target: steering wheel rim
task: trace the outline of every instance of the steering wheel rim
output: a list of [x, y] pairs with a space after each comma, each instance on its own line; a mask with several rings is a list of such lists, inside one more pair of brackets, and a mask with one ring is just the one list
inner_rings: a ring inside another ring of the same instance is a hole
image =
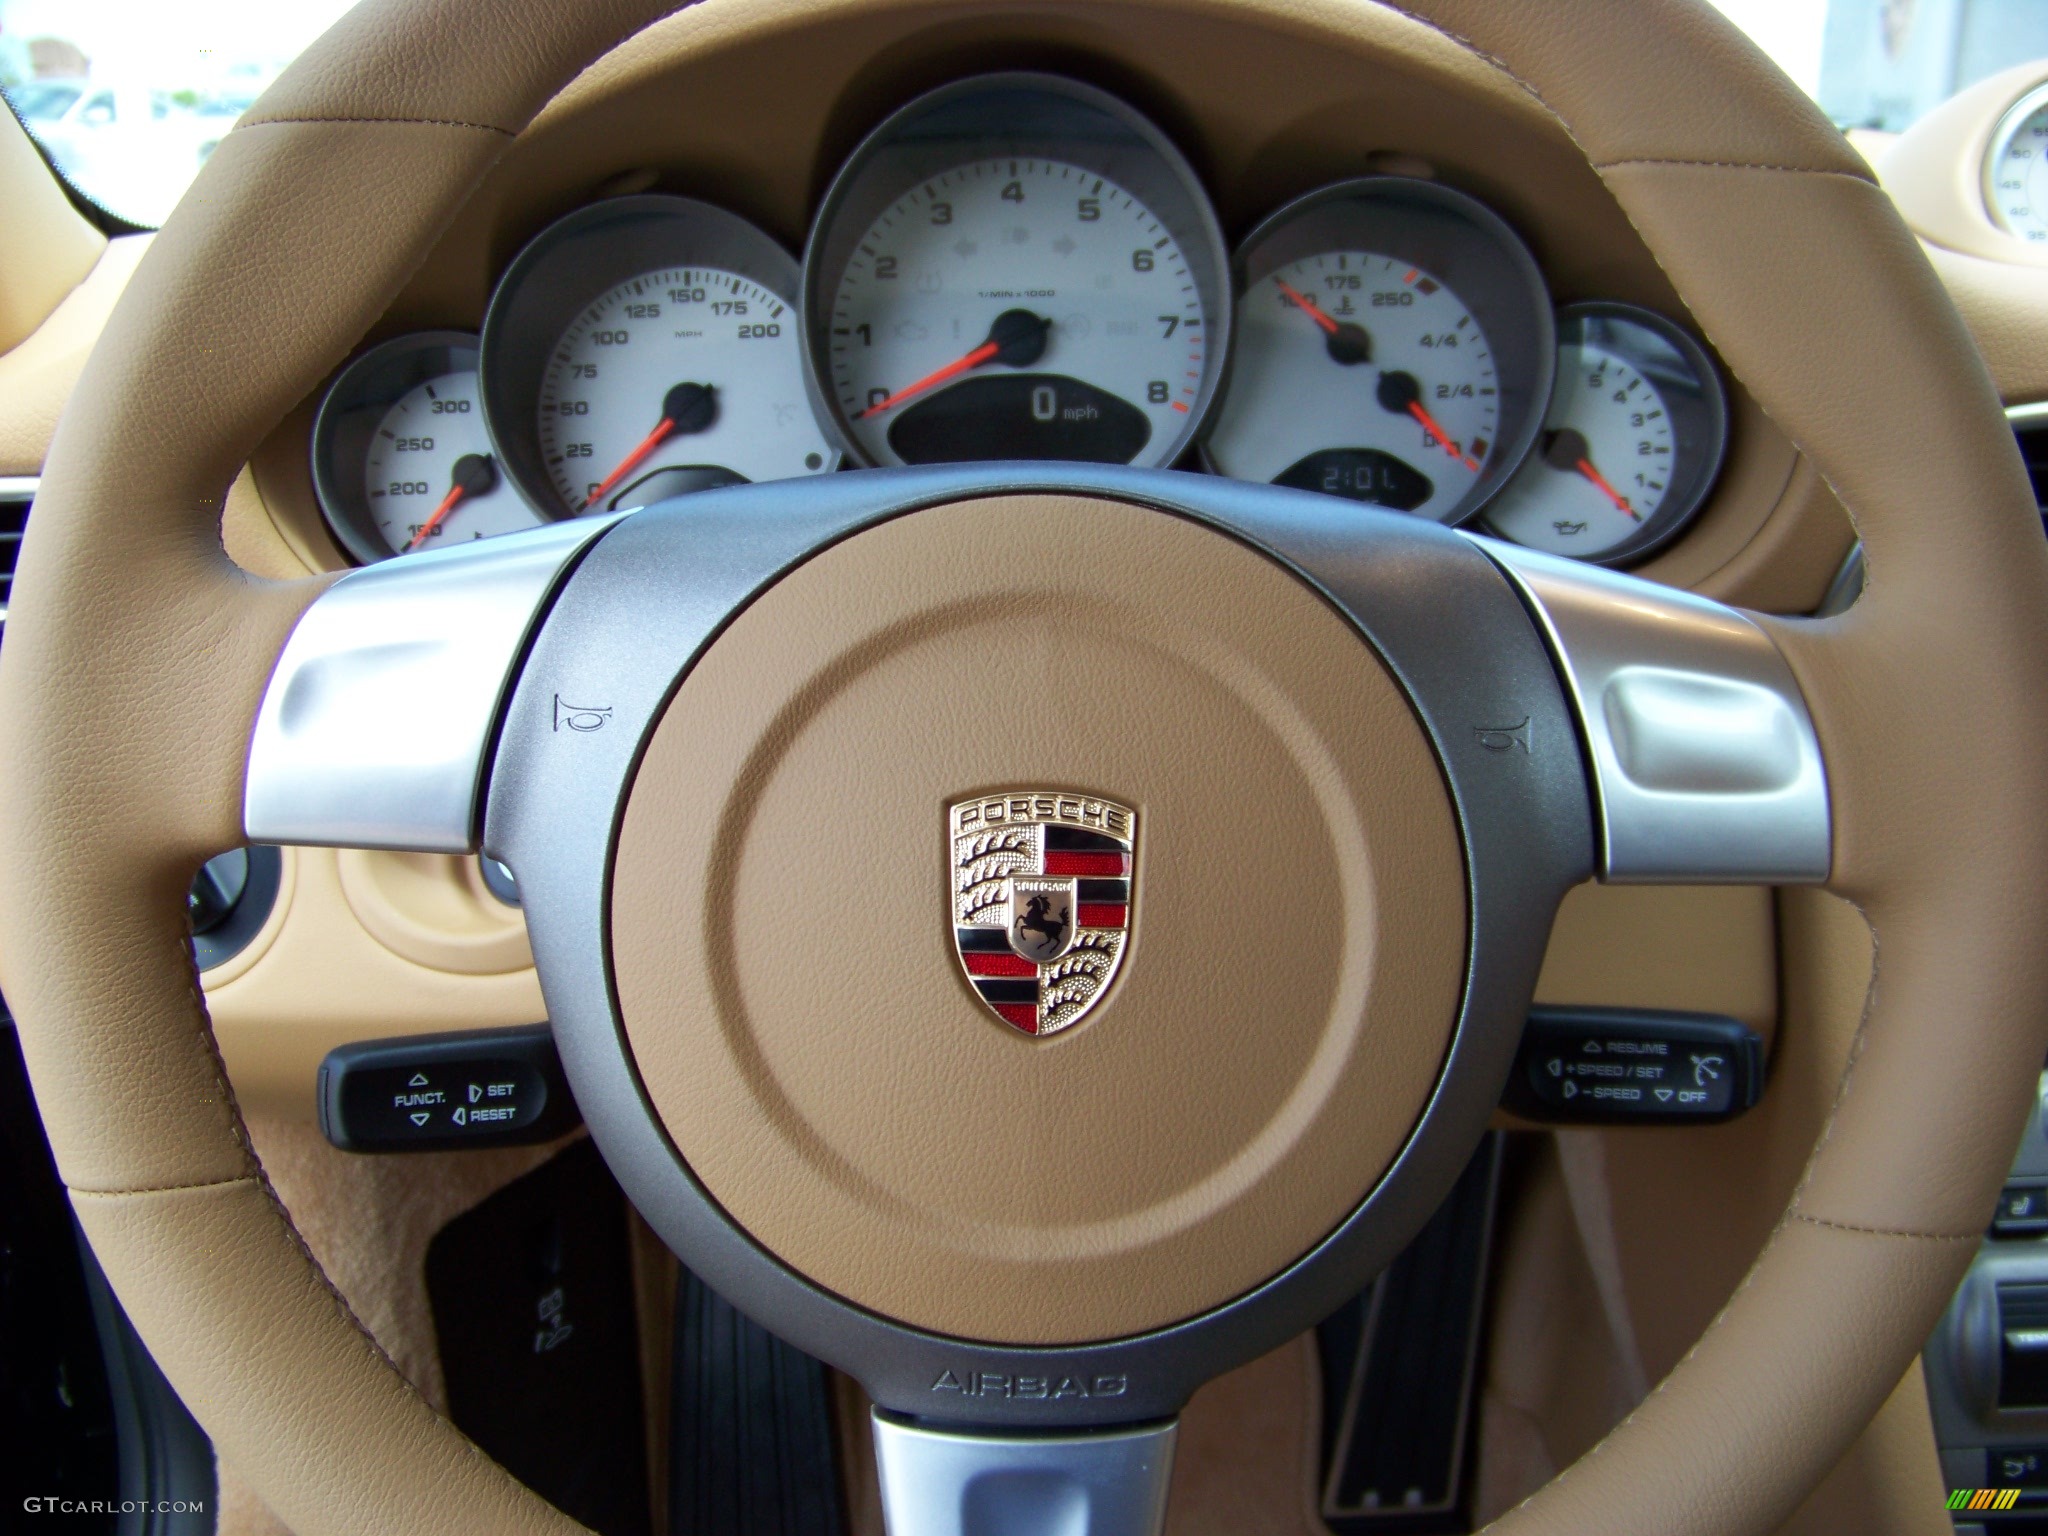
[[[103, 1265], [167, 1373], [229, 1459], [295, 1530], [413, 1529], [430, 1506], [460, 1529], [566, 1530], [570, 1523], [505, 1475], [412, 1393], [319, 1273], [253, 1160], [207, 1027], [183, 932], [182, 893], [199, 861], [239, 840], [245, 747], [273, 661], [327, 579], [266, 584], [231, 567], [218, 543], [225, 488], [263, 435], [351, 347], [491, 163], [562, 83], [670, 5], [610, 4], [527, 12], [481, 0], [360, 8], [313, 47], [225, 140], [118, 305], [53, 443], [15, 589], [0, 680], [0, 761], [11, 792], [0, 815], [0, 967], [62, 1176]], [[2048, 968], [2025, 919], [2048, 862], [2039, 740], [2048, 721], [2048, 554], [1989, 380], [1931, 271], [1859, 159], [1732, 27], [1688, 0], [1579, 0], [1540, 11], [1480, 0], [1436, 0], [1402, 9], [1515, 77], [1567, 125], [1731, 367], [1840, 494], [1866, 544], [1869, 586], [1853, 610], [1826, 622], [1761, 619], [1804, 689], [1828, 764], [1835, 833], [1829, 887], [1861, 908], [1877, 940], [1877, 979], [1835, 1106], [1789, 1209], [1742, 1286], [1689, 1356], [1600, 1448], [1500, 1524], [1507, 1531], [1573, 1530], [1636, 1516], [1671, 1531], [1763, 1531], [1785, 1517], [1877, 1410], [1944, 1305], [1982, 1229], [2041, 1057]], [[1312, 13], [1338, 27], [1350, 4]]]

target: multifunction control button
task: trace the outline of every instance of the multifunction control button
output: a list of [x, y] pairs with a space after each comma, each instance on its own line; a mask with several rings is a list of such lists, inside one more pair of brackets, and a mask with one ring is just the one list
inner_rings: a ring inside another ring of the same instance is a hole
[[1762, 1043], [1755, 1032], [1737, 1020], [1718, 1015], [1583, 1007], [1532, 1008], [1503, 1104], [1526, 1118], [1557, 1122], [1701, 1122], [1727, 1119], [1753, 1106], [1761, 1090], [1763, 1075]]
[[383, 1152], [529, 1143], [550, 1140], [580, 1124], [580, 1116], [567, 1087], [547, 1025], [360, 1042], [336, 1048], [324, 1059], [319, 1072], [318, 1098], [322, 1133], [343, 1150]]

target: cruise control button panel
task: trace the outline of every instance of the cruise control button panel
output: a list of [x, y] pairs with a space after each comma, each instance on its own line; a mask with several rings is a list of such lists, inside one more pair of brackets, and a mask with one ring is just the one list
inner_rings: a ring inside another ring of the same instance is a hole
[[1746, 1025], [1725, 1016], [1648, 1010], [1548, 1006], [1532, 1008], [1503, 1103], [1508, 1110], [1533, 1120], [1566, 1123], [1701, 1123], [1729, 1119], [1753, 1106], [1761, 1092], [1764, 1071], [1761, 1038]]
[[534, 1143], [554, 1139], [578, 1125], [582, 1119], [566, 1084], [549, 1027], [538, 1025], [352, 1043], [330, 1051], [319, 1069], [318, 1098], [322, 1132], [339, 1149], [364, 1152], [418, 1151]]

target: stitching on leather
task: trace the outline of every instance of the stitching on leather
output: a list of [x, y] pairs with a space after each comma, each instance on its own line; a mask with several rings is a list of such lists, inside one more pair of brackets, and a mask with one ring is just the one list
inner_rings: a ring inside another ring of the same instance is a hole
[[[246, 119], [237, 123], [232, 131], [272, 125], [342, 125], [346, 124], [449, 127], [496, 134], [514, 140], [531, 121], [516, 128], [464, 120], [400, 116], [317, 115]], [[650, 27], [695, 6], [700, 0], [682, 0], [659, 15], [647, 21], [635, 20], [599, 48], [584, 67], [607, 56], [629, 39]]]
[[[1380, 8], [1404, 17], [1441, 37], [1505, 75], [1536, 102], [1563, 130], [1572, 143], [1584, 154], [1585, 148], [1567, 120], [1547, 100], [1534, 84], [1523, 77], [1502, 58], [1481, 47], [1468, 37], [1452, 31], [1440, 23], [1392, 0], [1376, 0]], [[1591, 156], [1586, 154], [1587, 162], [1592, 163]]]
[[491, 133], [514, 139], [518, 131], [497, 125], [458, 120], [405, 117], [359, 116], [296, 116], [292, 117], [270, 117], [237, 123], [235, 131], [266, 126], [287, 125], [345, 125], [450, 127]]
[[181, 934], [179, 940], [183, 962], [184, 981], [192, 1018], [196, 1019], [200, 1046], [207, 1054], [217, 1088], [229, 1113], [230, 1129], [243, 1156], [255, 1174], [261, 1176], [261, 1162], [247, 1131], [246, 1122], [211, 1025], [195, 951]]
[[1788, 1203], [1787, 1214], [1805, 1219], [1799, 1208], [1806, 1192], [1814, 1178], [1824, 1153], [1831, 1142], [1841, 1113], [1849, 1095], [1850, 1085], [1867, 1043], [1870, 1022], [1876, 1013], [1882, 980], [1883, 948], [1878, 929], [1861, 903], [1850, 901], [1871, 937], [1871, 973], [1857, 1025], [1826, 1119]]
[[1750, 1288], [1767, 1255], [1774, 1249], [1785, 1226], [1785, 1218], [1781, 1217], [1750, 1267], [1699, 1337], [1665, 1376], [1654, 1385], [1648, 1395], [1576, 1461], [1559, 1471], [1548, 1484], [1527, 1496], [1515, 1506], [1516, 1511], [1549, 1495], [1551, 1490], [1561, 1487], [1575, 1475], [1583, 1475], [1581, 1469], [1589, 1468], [1604, 1454], [1608, 1454], [1613, 1443], [1644, 1411], [1664, 1393], [1668, 1385], [1716, 1333], [1732, 1310], [1737, 1299]]
[[1663, 167], [1740, 170], [1835, 178], [1867, 185], [1876, 185], [1874, 176], [1836, 168], [1753, 162], [1642, 156], [1603, 162], [1592, 162], [1594, 170], [1603, 174], [1613, 170], [1640, 167], [1658, 168]]
[[1657, 1382], [1648, 1395], [1586, 1453], [1557, 1474], [1549, 1484], [1526, 1497], [1516, 1508], [1533, 1502], [1551, 1489], [1562, 1485], [1581, 1469], [1592, 1465], [1651, 1403], [1655, 1402], [1691, 1361], [1700, 1354], [1734, 1311], [1737, 1301], [1751, 1288], [1793, 1220], [1861, 1235], [1927, 1238], [1943, 1241], [1978, 1241], [1981, 1233], [1959, 1238], [1947, 1235], [1855, 1227], [1805, 1215], [1788, 1209], [1770, 1233], [1748, 1270], [1701, 1334], [1665, 1376]]
[[66, 1185], [68, 1193], [74, 1198], [93, 1199], [110, 1199], [224, 1189], [244, 1184], [260, 1184], [259, 1175], [251, 1173], [218, 1180], [155, 1186], [132, 1187], [112, 1190], [87, 1189]]
[[1850, 1234], [1942, 1242], [1979, 1242], [1983, 1236], [1981, 1232], [1954, 1234], [1923, 1231], [1915, 1229], [1880, 1227], [1839, 1221], [1811, 1215], [1803, 1212], [1792, 1211], [1789, 1219], [1817, 1227]]
[[[322, 1288], [379, 1358], [410, 1387], [410, 1381], [338, 1287], [309, 1246], [288, 1209], [277, 1192], [256, 1149], [210, 1022], [195, 953], [188, 943], [183, 948], [186, 988], [199, 1024], [200, 1044], [210, 1057], [215, 1077], [229, 1113], [231, 1131], [249, 1164], [251, 1174], [210, 1185], [184, 1186], [190, 1188], [217, 1188], [244, 1182], [252, 1183], [270, 1205], [273, 1214]], [[127, 1193], [163, 1192], [138, 1190]]]
[[1560, 1471], [1545, 1488], [1532, 1493], [1515, 1506], [1517, 1510], [1543, 1496], [1549, 1488], [1559, 1487], [1607, 1451], [1615, 1439], [1655, 1401], [1703, 1349], [1733, 1311], [1737, 1300], [1750, 1288], [1792, 1221], [1859, 1235], [1951, 1242], [1978, 1242], [1982, 1234], [1956, 1235], [1856, 1226], [1790, 1211], [1779, 1221], [1745, 1275], [1699, 1337], [1651, 1392], [1600, 1440], [1576, 1462]]
[[1863, 919], [1872, 939], [1872, 972], [1858, 1024], [1825, 1124], [1785, 1210], [1738, 1284], [1701, 1334], [1647, 1396], [1576, 1462], [1560, 1471], [1545, 1488], [1535, 1491], [1514, 1508], [1518, 1509], [1568, 1481], [1579, 1469], [1590, 1467], [1611, 1445], [1708, 1345], [1776, 1251], [1785, 1232], [1793, 1222], [1860, 1235], [1918, 1238], [1947, 1242], [1978, 1241], [1979, 1233], [1966, 1237], [1852, 1226], [1809, 1215], [1796, 1208], [1813, 1174], [1822, 1150], [1829, 1142], [1853, 1072], [1865, 1045], [1868, 1025], [1876, 1010], [1881, 968], [1881, 947], [1876, 926], [1860, 903], [1849, 902]]
[[[1540, 90], [1499, 56], [1437, 22], [1391, 0], [1377, 0], [1383, 9], [1403, 16], [1433, 32], [1499, 71], [1523, 90], [1556, 120], [1583, 154], [1586, 148], [1563, 114], [1548, 102]], [[1632, 157], [1609, 162], [1597, 161], [1587, 154], [1587, 162], [1600, 174], [1617, 167], [1640, 165], [1649, 166], [1663, 165], [1771, 171], [1839, 177], [1876, 186], [1875, 174], [1841, 169], [1727, 161], [1714, 161], [1656, 157]]]

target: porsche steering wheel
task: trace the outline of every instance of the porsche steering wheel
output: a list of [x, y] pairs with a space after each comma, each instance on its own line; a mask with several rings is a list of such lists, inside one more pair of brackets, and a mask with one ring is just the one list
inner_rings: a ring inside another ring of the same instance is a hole
[[[1860, 905], [1877, 939], [1876, 983], [1836, 1104], [1792, 1202], [1747, 1279], [1689, 1357], [1607, 1441], [1497, 1528], [1752, 1533], [1775, 1527], [1833, 1464], [1899, 1379], [1974, 1251], [2042, 1057], [2048, 955], [2031, 929], [2048, 861], [2048, 551], [1989, 381], [1931, 272], [1859, 159], [1730, 26], [1688, 0], [1420, 0], [1404, 9], [1516, 78], [1569, 128], [1733, 369], [1842, 496], [1866, 545], [1868, 588], [1840, 619], [1784, 622], [1408, 520], [1215, 479], [1046, 465], [847, 475], [726, 491], [294, 584], [250, 578], [219, 547], [224, 491], [264, 433], [354, 345], [492, 161], [568, 78], [670, 5], [441, 0], [363, 6], [312, 48], [224, 141], [135, 274], [63, 417], [22, 555], [0, 673], [0, 962], [58, 1164], [96, 1252], [157, 1360], [228, 1459], [296, 1532], [569, 1528], [415, 1396], [322, 1277], [252, 1157], [195, 988], [181, 896], [201, 860], [245, 839], [490, 853], [518, 874], [553, 1026], [593, 1136], [636, 1205], [689, 1266], [778, 1333], [858, 1377], [870, 1393], [892, 1530], [1157, 1529], [1176, 1412], [1196, 1385], [1306, 1329], [1388, 1262], [1450, 1188], [1499, 1097], [1560, 897], [1579, 879], [1822, 883]], [[1005, 880], [1109, 877], [1041, 958], [975, 946], [1003, 932], [967, 894], [994, 871]], [[1340, 25], [1351, 4], [1238, 0], [1283, 25]]]

